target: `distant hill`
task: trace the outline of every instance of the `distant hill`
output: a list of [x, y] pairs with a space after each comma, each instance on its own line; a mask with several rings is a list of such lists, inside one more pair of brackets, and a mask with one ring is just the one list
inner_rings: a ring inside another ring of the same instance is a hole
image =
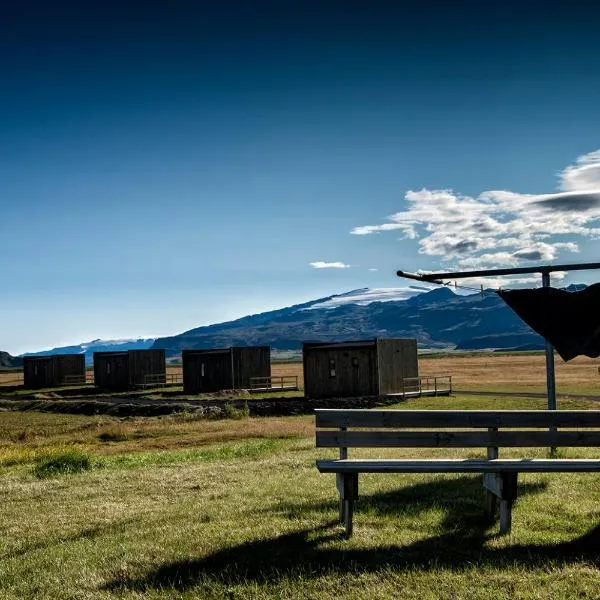
[[516, 346], [543, 347], [543, 339], [522, 322], [508, 306], [492, 290], [470, 295], [457, 295], [444, 286], [424, 293], [404, 290], [395, 295], [389, 290], [382, 291], [366, 289], [358, 290], [264, 313], [244, 317], [236, 320], [193, 329], [178, 335], [157, 339], [152, 347], [165, 349], [168, 356], [178, 355], [183, 348], [203, 348], [266, 344], [277, 350], [294, 350], [300, 348], [303, 341], [342, 340], [379, 337], [416, 337], [420, 348], [437, 349], [483, 349], [512, 348]]
[[43, 356], [55, 354], [84, 354], [87, 365], [93, 364], [93, 353], [97, 351], [121, 351], [139, 349], [146, 349], [151, 347], [155, 341], [154, 338], [139, 338], [137, 339], [109, 340], [101, 340], [99, 339], [73, 346], [59, 347], [37, 352], [26, 353], [22, 356]]
[[[485, 290], [483, 294], [457, 295], [444, 286], [424, 292], [409, 288], [360, 289], [221, 323], [195, 328], [177, 335], [155, 339], [100, 340], [28, 354], [33, 355], [85, 353], [87, 365], [92, 363], [93, 351], [113, 351], [135, 349], [164, 348], [169, 359], [179, 356], [182, 349], [225, 347], [233, 345], [269, 345], [284, 355], [291, 355], [299, 350], [303, 341], [338, 341], [379, 337], [416, 337], [420, 349], [438, 350], [453, 349], [463, 350], [544, 349], [544, 340], [517, 317], [493, 290]], [[571, 285], [566, 290], [575, 291], [583, 289], [585, 285]]]
[[8, 352], [0, 351], [0, 368], [14, 368], [21, 367], [23, 363], [22, 359], [18, 357], [11, 356]]

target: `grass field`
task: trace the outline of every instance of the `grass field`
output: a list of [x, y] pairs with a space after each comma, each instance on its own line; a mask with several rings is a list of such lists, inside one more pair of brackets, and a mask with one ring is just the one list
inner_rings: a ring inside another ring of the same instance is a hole
[[[483, 598], [598, 598], [600, 586], [600, 480], [598, 474], [523, 475], [513, 517], [513, 534], [497, 538], [497, 526], [483, 522], [481, 484], [478, 477], [397, 475], [361, 477], [361, 499], [355, 515], [355, 537], [345, 542], [335, 521], [337, 507], [334, 477], [317, 473], [313, 460], [332, 452], [315, 449], [313, 417], [261, 418], [213, 421], [195, 420], [188, 415], [131, 419], [52, 414], [0, 412], [0, 598], [80, 599], [111, 598], [137, 599], [240, 598]], [[454, 396], [406, 401], [398, 408], [543, 408], [545, 401], [534, 399]], [[596, 403], [564, 399], [561, 408], [596, 408]], [[569, 456], [598, 456], [598, 448], [567, 452]], [[421, 456], [434, 456], [435, 450], [418, 450]], [[446, 455], [461, 455], [460, 451], [442, 451]], [[61, 469], [80, 471], [62, 475]]]

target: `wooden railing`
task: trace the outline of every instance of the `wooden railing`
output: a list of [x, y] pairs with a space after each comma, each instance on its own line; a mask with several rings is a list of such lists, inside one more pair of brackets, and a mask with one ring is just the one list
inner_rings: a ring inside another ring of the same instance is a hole
[[144, 374], [144, 380], [143, 387], [149, 387], [162, 386], [166, 385], [166, 376], [163, 372], [158, 374]]
[[181, 384], [182, 382], [182, 373], [161, 373], [159, 374], [150, 374], [144, 375], [144, 387], [156, 387]]
[[406, 396], [414, 395], [417, 396], [431, 395], [435, 396], [440, 395], [449, 395], [452, 391], [452, 375], [432, 375], [430, 376], [424, 376], [404, 378], [402, 382], [402, 394]]
[[60, 383], [65, 386], [70, 385], [85, 384], [87, 380], [86, 374], [80, 374], [78, 375], [66, 375], [62, 376]]
[[292, 375], [282, 375], [284, 376], [254, 377], [249, 379], [250, 384], [249, 391], [253, 392], [264, 391], [269, 391], [298, 390], [298, 376]]

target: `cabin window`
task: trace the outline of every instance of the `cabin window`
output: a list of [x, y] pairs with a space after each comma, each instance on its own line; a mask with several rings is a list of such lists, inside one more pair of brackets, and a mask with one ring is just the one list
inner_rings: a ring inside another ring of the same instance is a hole
[[335, 378], [336, 376], [336, 364], [335, 359], [330, 359], [329, 362], [329, 370], [330, 378]]
[[110, 372], [110, 363], [106, 363], [106, 373], [109, 374], [110, 374], [111, 370]]
[[37, 377], [38, 373], [38, 366], [36, 365], [34, 365], [34, 375], [36, 375]]
[[359, 362], [358, 357], [354, 356], [356, 357], [352, 357], [352, 365], [353, 367], [357, 367], [359, 366]]
[[203, 363], [201, 363], [201, 377], [204, 377], [205, 375], [205, 364]]

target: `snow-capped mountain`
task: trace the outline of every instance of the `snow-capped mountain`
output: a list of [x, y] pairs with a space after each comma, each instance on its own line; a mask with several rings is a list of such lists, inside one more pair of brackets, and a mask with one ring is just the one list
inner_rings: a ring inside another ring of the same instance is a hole
[[363, 288], [354, 290], [316, 302], [303, 310], [309, 310], [331, 308], [336, 308], [347, 304], [366, 305], [375, 302], [393, 302], [406, 300], [422, 293], [425, 288]]
[[379, 337], [415, 337], [421, 348], [437, 349], [466, 348], [472, 349], [485, 348], [543, 347], [543, 340], [518, 318], [508, 306], [492, 291], [465, 296], [456, 295], [447, 287], [437, 287], [429, 291], [411, 288], [398, 288], [360, 289], [281, 309], [244, 317], [233, 321], [197, 328], [175, 336], [157, 339], [152, 347], [165, 349], [168, 356], [176, 356], [185, 348], [203, 348], [226, 347], [233, 345], [269, 345], [276, 350], [298, 350], [304, 341], [338, 341]]

